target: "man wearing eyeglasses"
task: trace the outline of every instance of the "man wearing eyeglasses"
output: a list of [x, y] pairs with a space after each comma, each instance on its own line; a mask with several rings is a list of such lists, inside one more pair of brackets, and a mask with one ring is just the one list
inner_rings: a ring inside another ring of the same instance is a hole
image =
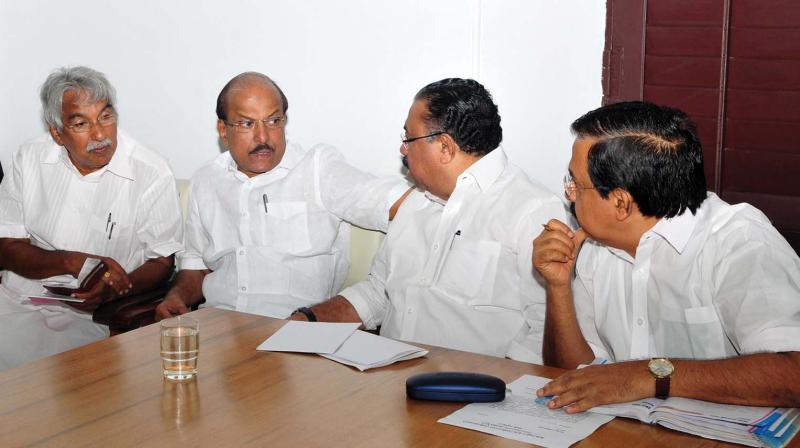
[[298, 145], [287, 142], [285, 131], [287, 120], [288, 100], [276, 83], [262, 73], [247, 72], [235, 77], [220, 91], [217, 102], [217, 131], [228, 151], [200, 169], [192, 178], [185, 232], [185, 250], [179, 257], [179, 271], [175, 285], [155, 311], [158, 319], [181, 314], [204, 297], [206, 305], [280, 318], [324, 300], [341, 288], [349, 267], [350, 223], [366, 228], [386, 231], [392, 203], [409, 187], [400, 177], [378, 178], [349, 166], [338, 151], [328, 145], [317, 145], [306, 152]]
[[706, 189], [701, 145], [693, 125], [682, 111], [642, 102], [612, 104], [588, 113], [571, 124], [575, 137], [565, 190], [581, 227], [574, 231], [561, 221], [553, 220], [534, 242], [534, 265], [547, 281], [547, 321], [544, 350], [546, 364], [572, 369], [597, 359], [616, 362], [569, 371], [544, 387], [539, 395], [556, 395], [548, 406], [572, 413], [584, 411], [597, 405], [671, 396], [742, 405], [800, 407], [800, 266], [797, 255], [761, 212], [747, 204], [729, 205]]
[[[0, 287], [0, 370], [109, 336], [108, 327], [92, 323], [91, 311], [104, 301], [152, 289], [164, 283], [173, 270], [173, 254], [181, 248], [181, 222], [174, 177], [165, 159], [139, 144], [117, 126], [115, 91], [103, 74], [86, 67], [56, 69], [40, 88], [43, 114], [49, 133], [19, 148], [0, 188], [0, 269], [4, 270]], [[104, 272], [88, 291], [72, 294], [83, 303], [54, 301], [36, 305], [25, 296], [44, 294], [43, 284], [71, 283], [85, 274], [97, 260], [102, 260]]]
[[[391, 224], [384, 243], [373, 261], [369, 279], [344, 290], [336, 297], [311, 309], [311, 315], [318, 320], [360, 322], [369, 330], [379, 327], [382, 336], [532, 362], [541, 363], [545, 293], [542, 285], [534, 275], [531, 261], [532, 239], [550, 218], [566, 216], [563, 204], [555, 195], [530, 180], [522, 170], [510, 163], [500, 144], [503, 135], [498, 110], [489, 92], [476, 80], [453, 78], [432, 83], [418, 92], [408, 113], [400, 150], [417, 187], [405, 200]], [[292, 318], [303, 319], [307, 317], [298, 313]]]

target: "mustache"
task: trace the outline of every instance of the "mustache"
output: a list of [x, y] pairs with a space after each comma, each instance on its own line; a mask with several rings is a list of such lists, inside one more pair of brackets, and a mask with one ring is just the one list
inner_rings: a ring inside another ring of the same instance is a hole
[[96, 150], [100, 148], [112, 145], [113, 141], [109, 138], [105, 138], [105, 139], [98, 141], [90, 141], [86, 147], [86, 151], [89, 152]]
[[262, 151], [266, 151], [265, 150], [274, 152], [274, 148], [272, 145], [266, 144], [260, 144], [250, 150], [248, 154], [252, 154], [256, 152]]

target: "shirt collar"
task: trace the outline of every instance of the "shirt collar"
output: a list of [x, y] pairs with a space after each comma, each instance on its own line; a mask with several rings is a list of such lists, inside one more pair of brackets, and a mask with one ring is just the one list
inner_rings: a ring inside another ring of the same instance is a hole
[[487, 190], [499, 177], [506, 168], [508, 164], [508, 159], [502, 147], [498, 147], [482, 157], [465, 170], [459, 177], [459, 181], [465, 180], [469, 177], [473, 178], [475, 182], [481, 191]]
[[678, 253], [682, 253], [686, 246], [695, 228], [698, 217], [687, 208], [682, 214], [671, 218], [663, 218], [651, 229], [647, 233], [651, 232], [660, 236], [670, 244]]
[[273, 176], [283, 171], [287, 172], [292, 170], [299, 162], [303, 157], [303, 152], [299, 145], [292, 143], [287, 140], [284, 154], [278, 165], [271, 170], [251, 178], [239, 171], [238, 166], [228, 150], [225, 154], [226, 155], [223, 164], [228, 171], [233, 173], [236, 178], [243, 181], [254, 179], [267, 175]]
[[[107, 165], [96, 172], [103, 172], [108, 171], [120, 177], [132, 180], [135, 180], [133, 169], [130, 156], [133, 144], [130, 138], [123, 130], [118, 128], [117, 133], [117, 146], [114, 154], [111, 160]], [[48, 137], [52, 144], [41, 158], [41, 162], [47, 164], [53, 164], [61, 162], [78, 172], [68, 155], [66, 148], [57, 144], [51, 137]]]

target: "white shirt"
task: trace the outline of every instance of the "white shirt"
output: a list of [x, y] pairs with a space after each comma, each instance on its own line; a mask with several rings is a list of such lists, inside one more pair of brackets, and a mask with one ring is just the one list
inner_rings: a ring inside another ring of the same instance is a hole
[[579, 255], [573, 291], [577, 317], [583, 333], [596, 356], [618, 361], [662, 356], [701, 359], [721, 358], [757, 352], [800, 351], [800, 259], [761, 212], [747, 204], [729, 205], [710, 192], [694, 216], [689, 210], [677, 217], [661, 220], [641, 237], [634, 259], [624, 252], [587, 241]]
[[280, 318], [284, 318], [300, 306], [310, 306], [328, 298], [341, 288], [349, 267], [350, 227], [347, 221], [362, 227], [386, 231], [390, 206], [408, 187], [400, 177], [380, 179], [356, 169], [346, 163], [339, 152], [330, 146], [318, 145], [306, 153], [297, 145], [287, 144], [286, 151], [278, 166], [266, 173], [250, 178], [240, 172], [229, 153], [223, 153], [193, 176], [190, 188], [188, 213], [185, 230], [185, 252], [179, 256], [180, 269], [209, 269], [213, 271], [204, 278], [203, 289], [206, 305]]
[[[22, 146], [14, 156], [12, 167], [0, 186], [0, 237], [29, 238], [32, 245], [48, 250], [72, 250], [113, 258], [129, 273], [150, 259], [170, 255], [180, 250], [182, 233], [180, 210], [174, 177], [165, 159], [141, 145], [119, 128], [116, 151], [108, 165], [85, 176], [81, 175], [69, 159], [66, 149], [56, 144], [48, 133]], [[9, 271], [3, 271], [2, 285], [18, 303], [22, 301], [21, 293], [44, 293], [40, 280], [27, 279]], [[91, 319], [91, 314], [77, 311], [70, 307], [58, 306], [29, 306], [34, 309], [64, 310]]]
[[564, 205], [556, 196], [531, 180], [517, 167], [508, 163], [506, 153], [499, 147], [480, 159], [459, 176], [454, 190], [447, 202], [417, 191], [408, 196], [390, 225], [388, 233], [373, 263], [368, 280], [352, 286], [340, 293], [351, 302], [367, 328], [373, 329], [381, 324], [381, 336], [540, 363], [545, 307], [545, 292], [532, 267], [532, 241], [550, 218], [565, 219]]

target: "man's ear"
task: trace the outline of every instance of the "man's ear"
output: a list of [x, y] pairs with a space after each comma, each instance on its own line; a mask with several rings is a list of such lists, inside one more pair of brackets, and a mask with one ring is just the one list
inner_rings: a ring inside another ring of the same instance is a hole
[[217, 124], [217, 128], [219, 136], [223, 143], [226, 148], [230, 147], [229, 146], [227, 138], [227, 129], [224, 121], [218, 119]]
[[460, 149], [456, 142], [450, 135], [445, 133], [438, 136], [440, 147], [439, 153], [440, 155], [440, 162], [443, 164], [447, 164], [453, 161]]
[[620, 188], [618, 188], [611, 191], [609, 198], [613, 203], [615, 210], [615, 215], [618, 221], [623, 221], [633, 214], [634, 206], [634, 200], [629, 192]]
[[53, 126], [48, 126], [48, 129], [53, 140], [60, 146], [64, 146], [62, 139], [58, 130]]

